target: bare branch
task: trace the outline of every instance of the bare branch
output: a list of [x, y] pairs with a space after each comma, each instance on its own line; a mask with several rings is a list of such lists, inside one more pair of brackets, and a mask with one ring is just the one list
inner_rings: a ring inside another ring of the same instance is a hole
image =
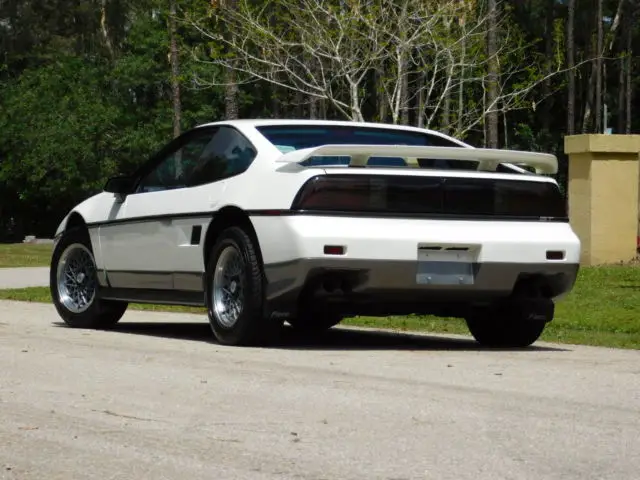
[[[363, 105], [373, 94], [365, 89], [375, 75], [377, 111], [388, 111], [394, 123], [419, 99], [413, 111], [418, 123], [433, 127], [442, 116], [441, 109], [451, 110], [451, 128], [456, 136], [463, 136], [484, 122], [488, 113], [530, 108], [535, 102], [530, 98], [541, 83], [566, 71], [560, 64], [555, 71], [540, 75], [543, 59], [531, 57], [531, 47], [511, 25], [504, 11], [496, 20], [502, 34], [494, 57], [487, 57], [485, 47], [488, 17], [477, 4], [477, 0], [341, 0], [274, 0], [267, 2], [252, 0], [237, 0], [236, 8], [222, 12], [213, 7], [207, 8], [200, 17], [189, 16], [183, 20], [203, 36], [209, 48], [194, 48], [194, 56], [205, 65], [210, 65], [211, 78], [197, 78], [199, 85], [222, 85], [225, 80], [223, 69], [235, 69], [239, 82], [260, 81], [330, 103], [337, 112], [354, 121], [364, 121]], [[497, 96], [489, 105], [481, 101], [474, 102], [471, 95], [482, 95], [489, 63], [495, 61], [500, 67]]]

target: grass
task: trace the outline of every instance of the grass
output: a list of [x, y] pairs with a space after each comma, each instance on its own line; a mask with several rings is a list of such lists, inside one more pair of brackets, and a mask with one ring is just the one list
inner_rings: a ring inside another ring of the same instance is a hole
[[0, 268], [17, 267], [31, 267], [48, 266], [51, 258], [52, 248], [52, 244], [0, 244]]
[[[559, 343], [578, 344], [623, 348], [640, 349], [640, 266], [607, 266], [605, 267], [586, 267], [581, 270], [575, 287], [571, 294], [557, 304], [555, 319], [544, 332], [542, 340]], [[457, 319], [444, 319], [427, 316], [403, 316], [382, 318], [360, 317], [345, 319], [344, 325], [386, 328], [398, 331], [420, 331], [424, 332], [468, 334], [464, 321]], [[34, 287], [24, 289], [0, 290], [0, 299], [37, 302], [51, 302], [49, 291], [47, 287]], [[205, 314], [204, 308], [173, 306], [131, 304], [130, 308], [138, 310], [148, 310]]]

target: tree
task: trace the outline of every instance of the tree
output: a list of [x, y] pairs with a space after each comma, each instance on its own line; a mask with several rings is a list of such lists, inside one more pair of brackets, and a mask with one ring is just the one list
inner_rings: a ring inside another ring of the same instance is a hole
[[119, 114], [106, 86], [104, 66], [82, 61], [73, 57], [60, 57], [54, 65], [24, 70], [18, 81], [3, 89], [0, 99], [3, 107], [0, 111], [0, 159], [0, 183], [3, 187], [2, 197], [7, 199], [13, 213], [18, 217], [38, 219], [40, 224], [26, 225], [39, 231], [52, 229], [70, 205], [89, 192], [97, 192], [105, 178], [117, 171], [117, 164], [114, 156], [116, 132], [114, 126]]
[[[488, 55], [489, 19], [486, 0], [464, 0], [271, 0], [208, 0], [202, 3], [183, 0], [0, 0], [0, 10], [0, 236], [9, 231], [50, 235], [69, 207], [99, 189], [109, 174], [130, 172], [180, 130], [212, 120], [241, 117], [293, 117], [340, 118], [405, 123], [441, 130], [476, 145], [488, 145], [488, 118], [498, 117], [500, 146], [562, 154], [562, 136], [584, 126], [587, 132], [595, 128], [597, 96], [617, 117], [616, 132], [639, 132], [640, 117], [634, 114], [640, 104], [640, 62], [634, 54], [640, 47], [639, 0], [602, 0], [602, 43], [598, 51], [597, 0], [528, 0], [524, 2], [496, 2], [496, 55]], [[495, 101], [491, 103], [485, 93], [489, 78], [497, 80]], [[600, 81], [602, 96], [597, 95], [597, 56], [602, 65]], [[497, 65], [497, 76], [488, 74]]]
[[[172, 98], [173, 112], [173, 133], [174, 137], [178, 137], [181, 133], [181, 109], [180, 88], [179, 77], [180, 73], [179, 68], [178, 47], [178, 43], [176, 25], [176, 0], [169, 0], [169, 13], [168, 17], [170, 52], [169, 56], [170, 60]], [[177, 160], [176, 165], [181, 164]]]
[[[498, 48], [497, 43], [498, 17], [497, 4], [496, 0], [488, 0], [488, 14], [487, 45], [488, 67], [486, 98], [486, 103], [490, 106], [497, 104], [498, 96], [498, 80], [499, 70], [497, 52]], [[498, 148], [499, 143], [498, 132], [498, 110], [491, 107], [487, 113], [487, 145], [491, 148]]]
[[[508, 27], [507, 17], [497, 7], [488, 14], [480, 12], [475, 3], [456, 0], [436, 0], [425, 2], [398, 2], [394, 0], [351, 0], [341, 5], [323, 0], [279, 0], [267, 3], [238, 0], [236, 8], [219, 16], [217, 9], [184, 18], [208, 40], [207, 49], [196, 45], [195, 54], [204, 64], [212, 66], [215, 72], [235, 70], [241, 83], [260, 82], [328, 102], [339, 115], [355, 121], [390, 116], [392, 123], [407, 123], [412, 112], [416, 124], [447, 129], [452, 125], [454, 135], [464, 136], [486, 119], [493, 125], [491, 145], [497, 145], [497, 119], [499, 113], [528, 107], [527, 98], [537, 84], [559, 72], [533, 73], [539, 71], [536, 61], [527, 58], [528, 46], [516, 29]], [[454, 92], [464, 99], [464, 88], [472, 95], [482, 95], [488, 71], [490, 94], [483, 106], [474, 101], [462, 102], [457, 107], [455, 121], [451, 119]], [[505, 41], [488, 55], [485, 46], [492, 21], [494, 30], [501, 29]], [[201, 85], [225, 85], [224, 74], [199, 79]], [[365, 107], [372, 98], [367, 87], [375, 83], [376, 108], [368, 111]], [[225, 24], [224, 28], [212, 28], [210, 16]], [[499, 62], [506, 62], [499, 78], [496, 73]]]
[[602, 98], [603, 94], [602, 89], [603, 61], [602, 63], [603, 47], [603, 21], [602, 0], [596, 0], [597, 6], [596, 13], [597, 35], [596, 58], [595, 64], [596, 74], [595, 109], [595, 131], [600, 134], [602, 130]]
[[574, 55], [575, 43], [574, 34], [575, 12], [575, 4], [576, 0], [568, 0], [567, 36], [567, 51], [568, 85], [567, 118], [567, 135], [573, 135], [575, 128], [575, 62]]

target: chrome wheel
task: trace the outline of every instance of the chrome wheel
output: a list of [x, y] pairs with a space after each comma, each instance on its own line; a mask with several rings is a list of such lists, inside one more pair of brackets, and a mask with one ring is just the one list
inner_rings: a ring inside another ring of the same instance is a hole
[[231, 328], [235, 325], [243, 310], [245, 291], [244, 268], [244, 262], [238, 249], [233, 246], [227, 246], [220, 254], [216, 263], [212, 285], [212, 302], [213, 312], [222, 326], [226, 328]]
[[96, 269], [93, 256], [89, 250], [82, 244], [76, 243], [67, 247], [63, 252], [59, 260], [56, 273], [58, 296], [59, 303], [71, 312], [76, 314], [84, 312], [93, 304], [96, 294]]

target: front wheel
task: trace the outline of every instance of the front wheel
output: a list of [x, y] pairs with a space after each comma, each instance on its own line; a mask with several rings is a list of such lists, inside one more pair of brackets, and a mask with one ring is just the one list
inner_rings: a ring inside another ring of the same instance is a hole
[[126, 311], [128, 304], [124, 302], [108, 301], [99, 299], [98, 294], [99, 286], [97, 276], [97, 271], [89, 237], [87, 232], [79, 229], [72, 229], [63, 233], [61, 238], [56, 245], [53, 252], [50, 270], [50, 291], [54, 305], [58, 313], [67, 325], [74, 328], [86, 328], [101, 329], [111, 327], [119, 321]]
[[256, 247], [250, 236], [241, 228], [233, 226], [226, 229], [221, 233], [211, 252], [206, 272], [206, 299], [209, 321], [215, 337], [223, 345], [246, 345], [267, 343], [273, 340], [278, 328], [276, 321], [265, 317], [263, 310], [263, 274]]

